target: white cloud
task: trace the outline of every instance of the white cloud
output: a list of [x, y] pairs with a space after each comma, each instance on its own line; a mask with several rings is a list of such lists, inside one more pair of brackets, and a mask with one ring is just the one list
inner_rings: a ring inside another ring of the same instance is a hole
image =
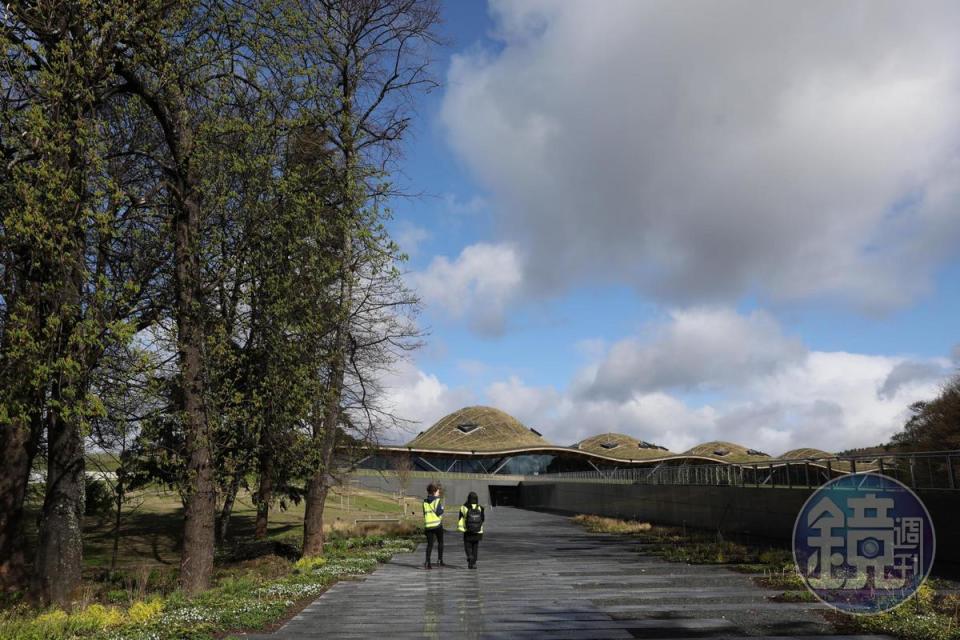
[[713, 308], [672, 311], [668, 322], [652, 328], [649, 336], [625, 339], [614, 344], [598, 364], [585, 370], [577, 385], [579, 394], [591, 397], [624, 398], [636, 392], [669, 389], [689, 390], [733, 387], [758, 376], [771, 374], [806, 357], [807, 350], [798, 339], [784, 336], [777, 322], [767, 313], [758, 310], [745, 317], [729, 309]]
[[502, 49], [455, 56], [441, 113], [452, 145], [487, 189], [504, 231], [524, 250], [531, 291], [559, 290], [574, 281], [626, 281], [663, 300], [699, 303], [731, 300], [748, 291], [772, 300], [833, 296], [870, 310], [883, 310], [906, 304], [928, 290], [931, 270], [960, 246], [960, 157], [960, 42], [954, 25], [960, 23], [960, 3], [944, 2], [681, 3], [670, 0], [589, 2], [513, 1], [491, 3]]
[[899, 390], [911, 384], [943, 380], [950, 372], [950, 367], [945, 363], [928, 361], [906, 360], [897, 364], [890, 372], [878, 392], [880, 398], [888, 398], [896, 395]]
[[718, 423], [718, 429], [734, 440], [780, 453], [788, 449], [810, 446], [833, 451], [885, 442], [902, 427], [907, 417], [909, 405], [915, 401], [935, 397], [941, 377], [908, 381], [885, 393], [881, 393], [892, 373], [907, 360], [898, 357], [813, 351], [807, 359], [771, 376], [761, 376], [743, 386], [731, 400], [729, 411]]
[[419, 431], [427, 428], [442, 417], [463, 406], [473, 404], [475, 400], [473, 393], [463, 388], [451, 388], [440, 381], [436, 375], [427, 373], [419, 369], [411, 361], [401, 361], [381, 382], [385, 396], [383, 407], [402, 421], [408, 421], [404, 428], [396, 429], [385, 435], [385, 441], [396, 443], [408, 441]]
[[417, 256], [420, 249], [420, 245], [431, 237], [430, 231], [406, 221], [400, 221], [392, 234], [393, 238], [402, 251], [411, 257]]
[[442, 310], [454, 318], [465, 319], [474, 330], [486, 334], [499, 334], [504, 330], [509, 306], [520, 293], [523, 282], [522, 260], [512, 245], [477, 243], [464, 248], [456, 259], [452, 260], [444, 256], [435, 257], [424, 271], [410, 274], [409, 279], [413, 287], [421, 296], [428, 308]]
[[[544, 434], [549, 441], [565, 446], [602, 432], [621, 432], [680, 451], [710, 440], [729, 440], [776, 455], [794, 448], [811, 447], [835, 451], [885, 442], [904, 425], [911, 403], [937, 396], [941, 382], [952, 372], [949, 358], [924, 359], [811, 350], [784, 333], [772, 318], [760, 310], [743, 316], [722, 308], [669, 313], [661, 324], [646, 328], [640, 335], [610, 347], [576, 372], [567, 389], [529, 385], [516, 375], [489, 384], [479, 401], [503, 409]], [[468, 402], [464, 391], [450, 390], [435, 377], [412, 368], [409, 374], [407, 411], [428, 423]], [[620, 345], [629, 345], [626, 359]]]
[[519, 377], [511, 376], [505, 381], [494, 382], [486, 388], [486, 398], [491, 405], [501, 409], [512, 415], [529, 426], [541, 431], [540, 423], [549, 416], [560, 399], [560, 393], [552, 387], [532, 387], [525, 385]]

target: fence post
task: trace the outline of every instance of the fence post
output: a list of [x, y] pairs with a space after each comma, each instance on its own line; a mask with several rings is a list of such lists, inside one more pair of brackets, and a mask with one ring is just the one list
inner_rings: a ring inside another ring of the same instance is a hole
[[851, 457], [850, 461], [851, 467], [851, 473], [857, 473], [856, 463], [856, 459]]
[[956, 489], [955, 473], [954, 473], [952, 457], [951, 455], [946, 456], [948, 475], [949, 489]]
[[760, 483], [758, 469], [758, 465], [756, 463], [753, 465], [754, 477], [755, 485], [758, 489], [760, 487]]
[[915, 461], [915, 457], [910, 455], [909, 461], [909, 465], [911, 484], [911, 488], [916, 488]]
[[791, 474], [791, 470], [790, 463], [786, 463], [787, 484], [788, 488], [792, 488], [793, 486]]
[[810, 468], [809, 461], [804, 461], [805, 473], [805, 484], [808, 489], [810, 486]]

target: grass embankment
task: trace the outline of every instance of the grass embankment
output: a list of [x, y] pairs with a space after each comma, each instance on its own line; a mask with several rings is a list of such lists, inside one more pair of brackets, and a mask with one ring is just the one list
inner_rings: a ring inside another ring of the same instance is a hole
[[[770, 600], [781, 602], [812, 602], [817, 600], [807, 589], [795, 567], [791, 552], [783, 549], [762, 547], [721, 540], [707, 532], [587, 515], [575, 516], [574, 521], [593, 532], [631, 535], [645, 544], [643, 552], [659, 555], [669, 560], [694, 564], [719, 564], [736, 571], [753, 574], [752, 580], [762, 588], [781, 591]], [[959, 585], [945, 580], [929, 579], [913, 598], [893, 611], [876, 615], [850, 615], [831, 610], [823, 613], [842, 633], [885, 633], [904, 640], [960, 640], [960, 594], [955, 593]]]
[[[84, 584], [72, 611], [31, 609], [27, 604], [13, 605], [0, 614], [0, 638], [7, 640], [48, 640], [86, 639], [109, 640], [158, 640], [219, 638], [232, 631], [263, 629], [280, 621], [336, 581], [367, 573], [399, 551], [412, 550], [420, 540], [408, 509], [390, 496], [353, 489], [348, 496], [332, 495], [325, 511], [329, 535], [324, 558], [299, 560], [302, 531], [302, 507], [274, 514], [267, 541], [253, 541], [253, 504], [239, 507], [234, 539], [217, 551], [214, 588], [190, 599], [177, 589], [178, 544], [182, 517], [177, 496], [155, 491], [144, 494], [136, 511], [125, 516], [117, 571], [107, 571], [112, 545], [109, 523], [88, 519], [85, 535], [86, 568]], [[389, 515], [395, 522], [355, 522]]]

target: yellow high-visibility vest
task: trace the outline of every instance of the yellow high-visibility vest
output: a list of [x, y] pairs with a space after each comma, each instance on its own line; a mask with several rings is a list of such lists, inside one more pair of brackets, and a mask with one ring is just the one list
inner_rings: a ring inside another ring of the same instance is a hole
[[436, 505], [439, 504], [439, 499], [428, 502], [427, 501], [423, 501], [424, 525], [425, 528], [430, 529], [441, 526], [442, 522], [442, 518], [436, 512]]

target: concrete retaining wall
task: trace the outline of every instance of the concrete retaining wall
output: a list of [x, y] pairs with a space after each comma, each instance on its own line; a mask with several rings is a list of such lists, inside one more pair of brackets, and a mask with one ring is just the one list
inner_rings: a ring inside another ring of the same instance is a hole
[[663, 524], [682, 525], [722, 532], [789, 540], [796, 515], [812, 491], [799, 489], [766, 489], [700, 486], [664, 486], [563, 482], [523, 482], [520, 491], [521, 505], [526, 508], [553, 510], [566, 513], [581, 513], [642, 520]]
[[[795, 518], [813, 489], [694, 486], [666, 486], [565, 482], [533, 481], [521, 483], [519, 500], [523, 508], [540, 509], [573, 514], [589, 514], [641, 520], [662, 524], [687, 526], [722, 532], [728, 536], [742, 535], [763, 537], [782, 544], [790, 544]], [[936, 565], [955, 571], [960, 567], [960, 492], [925, 490], [918, 493], [932, 515], [937, 538]]]

